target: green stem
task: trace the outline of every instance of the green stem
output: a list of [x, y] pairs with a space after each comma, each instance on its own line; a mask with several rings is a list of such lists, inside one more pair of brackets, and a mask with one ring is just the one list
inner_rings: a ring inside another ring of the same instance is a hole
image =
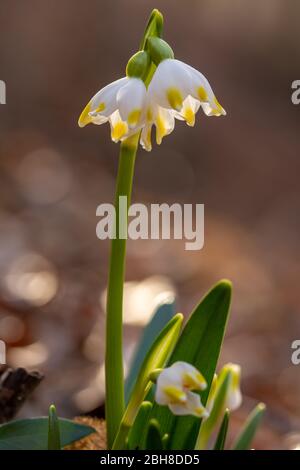
[[[115, 203], [116, 222], [115, 226], [116, 230], [116, 238], [112, 240], [111, 247], [109, 275], [107, 297], [106, 340], [105, 370], [106, 382], [106, 389], [105, 410], [107, 433], [107, 441], [108, 449], [112, 448], [117, 433], [124, 413], [125, 404], [124, 395], [123, 356], [122, 345], [122, 319], [123, 289], [125, 270], [126, 238], [119, 237], [119, 215], [120, 211], [119, 202], [119, 196], [127, 196], [127, 209], [130, 204], [135, 160], [139, 137], [139, 132], [127, 139], [121, 144]], [[160, 12], [155, 9], [150, 16], [149, 21], [144, 34], [140, 50], [144, 49], [149, 36], [161, 36], [163, 24], [163, 18]], [[153, 67], [150, 67], [149, 76], [145, 80], [146, 85], [153, 73]], [[124, 432], [128, 433], [125, 428]]]
[[111, 449], [114, 440], [120, 424], [124, 411], [124, 388], [122, 339], [122, 318], [123, 296], [123, 287], [125, 271], [126, 238], [119, 238], [119, 231], [120, 226], [119, 215], [120, 210], [119, 203], [119, 196], [127, 196], [127, 209], [130, 205], [136, 153], [138, 144], [138, 133], [136, 135], [126, 140], [121, 144], [115, 201], [115, 205], [116, 221], [115, 225], [116, 231], [116, 238], [111, 241], [111, 249], [107, 299], [106, 336], [106, 351], [105, 360], [106, 382], [106, 411], [107, 437], [108, 449]]

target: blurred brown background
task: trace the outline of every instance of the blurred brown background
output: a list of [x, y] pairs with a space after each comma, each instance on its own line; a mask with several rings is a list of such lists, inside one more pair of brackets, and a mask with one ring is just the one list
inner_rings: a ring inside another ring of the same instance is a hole
[[125, 312], [126, 358], [130, 357], [134, 344], [158, 299], [167, 292], [176, 295], [179, 310], [188, 313], [201, 296], [215, 282], [224, 276], [234, 283], [232, 314], [221, 361], [239, 362], [243, 368], [244, 406], [239, 416], [247, 412], [257, 399], [268, 404], [268, 414], [261, 437], [262, 447], [296, 447], [300, 442], [300, 368], [291, 364], [291, 342], [300, 337], [299, 242], [300, 223], [299, 154], [299, 107], [291, 104], [291, 82], [300, 78], [299, 35], [300, 4], [292, 0], [270, 0], [246, 2], [239, 0], [139, 1], [59, 0], [0, 0], [0, 79], [7, 83], [7, 105], [0, 105], [0, 336], [9, 346], [8, 359], [9, 365], [41, 370], [47, 378], [18, 416], [34, 416], [46, 413], [49, 402], [55, 402], [61, 415], [67, 416], [87, 412], [103, 403], [103, 298], [107, 277], [108, 243], [96, 239], [96, 208], [101, 202], [112, 202], [117, 164], [117, 146], [110, 141], [108, 126], [90, 126], [83, 130], [77, 128], [77, 117], [89, 98], [105, 84], [122, 76], [128, 59], [137, 49], [148, 15], [155, 6], [165, 14], [165, 37], [174, 49], [176, 57], [194, 66], [207, 76], [228, 114], [226, 118], [210, 119], [199, 112], [195, 128], [191, 129], [179, 122], [175, 132], [149, 154], [141, 150], [137, 161], [134, 191], [134, 202], [189, 202], [205, 204], [205, 248], [198, 252], [184, 251], [184, 241], [150, 241], [129, 242]]

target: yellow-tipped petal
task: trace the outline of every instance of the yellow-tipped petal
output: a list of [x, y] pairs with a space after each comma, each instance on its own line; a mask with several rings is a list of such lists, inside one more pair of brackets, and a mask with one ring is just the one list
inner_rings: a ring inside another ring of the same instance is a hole
[[183, 100], [182, 94], [181, 93], [179, 89], [175, 87], [172, 87], [167, 90], [167, 98], [169, 103], [172, 108], [177, 110], [178, 111], [182, 108]]
[[91, 111], [91, 102], [89, 102], [84, 109], [81, 114], [78, 121], [78, 124], [81, 128], [92, 122], [92, 119], [90, 115], [89, 114]]
[[186, 372], [183, 376], [183, 386], [188, 389], [191, 390], [203, 390], [206, 388], [207, 384], [203, 376], [200, 372], [195, 373]]
[[136, 126], [138, 122], [140, 119], [141, 114], [141, 110], [139, 109], [135, 109], [129, 113], [128, 118], [128, 124], [131, 126]]
[[223, 107], [221, 106], [216, 97], [214, 97], [214, 101], [215, 107], [212, 111], [212, 114], [217, 116], [221, 115], [225, 115], [226, 113]]
[[153, 116], [152, 109], [150, 108], [147, 109], [146, 117], [148, 122], [152, 122], [153, 120]]
[[189, 126], [193, 127], [195, 123], [195, 114], [191, 107], [186, 107], [183, 112], [183, 116]]
[[152, 150], [151, 133], [152, 129], [150, 127], [147, 131], [145, 141], [145, 148], [147, 151], [151, 151]]
[[151, 135], [152, 133], [152, 124], [149, 125], [145, 126], [144, 126], [141, 133], [140, 142], [142, 146], [146, 151], [150, 152], [152, 149]]
[[200, 86], [197, 91], [198, 96], [200, 101], [204, 101], [204, 102], [208, 101], [208, 95], [204, 87], [202, 86]]
[[128, 127], [125, 121], [118, 121], [113, 127], [111, 133], [111, 137], [114, 142], [117, 142], [125, 136], [128, 131]]
[[167, 386], [163, 388], [164, 393], [167, 395], [170, 400], [170, 403], [177, 404], [182, 404], [186, 402], [187, 398], [186, 393], [181, 390], [182, 389], [175, 387], [177, 386]]
[[104, 102], [103, 102], [101, 103], [100, 103], [98, 107], [94, 110], [95, 113], [99, 113], [105, 110], [106, 107]]
[[209, 414], [205, 407], [201, 406], [199, 407], [198, 407], [194, 409], [194, 413], [200, 418], [205, 417], [206, 419], [209, 415]]
[[156, 124], [156, 141], [158, 145], [160, 145], [164, 136], [167, 134], [167, 130], [165, 121], [164, 120], [160, 114], [158, 114], [155, 124]]

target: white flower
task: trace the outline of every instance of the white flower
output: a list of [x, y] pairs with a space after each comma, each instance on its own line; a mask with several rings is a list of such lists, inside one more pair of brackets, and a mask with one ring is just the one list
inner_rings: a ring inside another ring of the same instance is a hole
[[156, 126], [156, 141], [159, 145], [164, 137], [173, 131], [175, 124], [175, 119], [185, 120], [189, 126], [193, 126], [195, 122], [195, 116], [200, 106], [208, 116], [215, 116], [226, 115], [225, 111], [217, 100], [207, 79], [200, 72], [188, 65], [175, 59], [165, 59], [158, 65], [147, 91], [145, 84], [141, 79], [133, 77], [125, 77], [113, 82], [102, 89], [93, 97], [83, 111], [79, 119], [79, 126], [83, 127], [89, 123], [102, 124], [109, 121], [111, 128], [111, 137], [114, 142], [121, 141], [134, 134], [141, 131], [140, 143], [149, 152], [152, 147], [151, 139], [152, 127]]
[[192, 67], [182, 62], [175, 59], [164, 59], [158, 66], [148, 88], [145, 121], [141, 137], [141, 144], [147, 150], [151, 150], [151, 129], [154, 124], [156, 127], [156, 140], [159, 145], [163, 137], [171, 132], [174, 128], [174, 118], [185, 120], [189, 126], [193, 126], [195, 122], [195, 115], [200, 105], [207, 116], [216, 116], [225, 115], [226, 113], [216, 98], [208, 81], [201, 73]]
[[226, 406], [229, 410], [233, 411], [239, 408], [242, 402], [242, 396], [240, 388], [241, 367], [237, 364], [229, 363], [224, 366], [223, 371], [230, 371], [232, 377], [230, 382], [227, 396], [226, 401]]
[[207, 416], [207, 412], [201, 402], [200, 397], [197, 393], [193, 393], [192, 390], [196, 390], [201, 391], [205, 389], [207, 385], [205, 380], [201, 373], [194, 367], [187, 363], [178, 361], [170, 367], [163, 370], [158, 377], [157, 382], [155, 397], [156, 402], [161, 405], [167, 405], [172, 413], [179, 415], [193, 415], [199, 417], [203, 417]]
[[83, 111], [78, 122], [79, 126], [83, 127], [89, 123], [93, 123], [99, 125], [109, 121], [111, 128], [111, 137], [113, 141], [117, 142], [126, 138], [136, 132], [141, 128], [144, 116], [144, 112], [146, 99], [146, 88], [142, 80], [135, 78], [124, 77], [110, 84], [103, 88], [92, 98]]
[[230, 373], [230, 379], [228, 384], [228, 388], [226, 394], [224, 408], [228, 408], [231, 412], [239, 408], [242, 402], [242, 396], [240, 388], [240, 383], [241, 369], [239, 365], [231, 363], [227, 363], [221, 370], [219, 375], [215, 374], [212, 383], [206, 407], [209, 413], [210, 413], [213, 408], [215, 401], [217, 395], [224, 380], [224, 376]]

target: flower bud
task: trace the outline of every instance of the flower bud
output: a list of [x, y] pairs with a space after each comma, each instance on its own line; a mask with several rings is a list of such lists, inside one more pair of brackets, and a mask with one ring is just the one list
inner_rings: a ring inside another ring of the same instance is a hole
[[231, 372], [231, 379], [227, 397], [227, 407], [231, 412], [239, 408], [242, 402], [242, 396], [240, 388], [241, 367], [237, 364], [228, 363], [223, 368], [223, 372]]
[[152, 61], [156, 64], [154, 65], [159, 65], [159, 63], [166, 59], [174, 59], [174, 55], [173, 51], [167, 42], [160, 38], [156, 37], [149, 37], [147, 43], [147, 47], [150, 54]]
[[139, 51], [130, 58], [127, 65], [126, 70], [126, 75], [129, 77], [139, 78], [143, 80], [147, 75], [151, 64], [149, 53], [145, 51]]

